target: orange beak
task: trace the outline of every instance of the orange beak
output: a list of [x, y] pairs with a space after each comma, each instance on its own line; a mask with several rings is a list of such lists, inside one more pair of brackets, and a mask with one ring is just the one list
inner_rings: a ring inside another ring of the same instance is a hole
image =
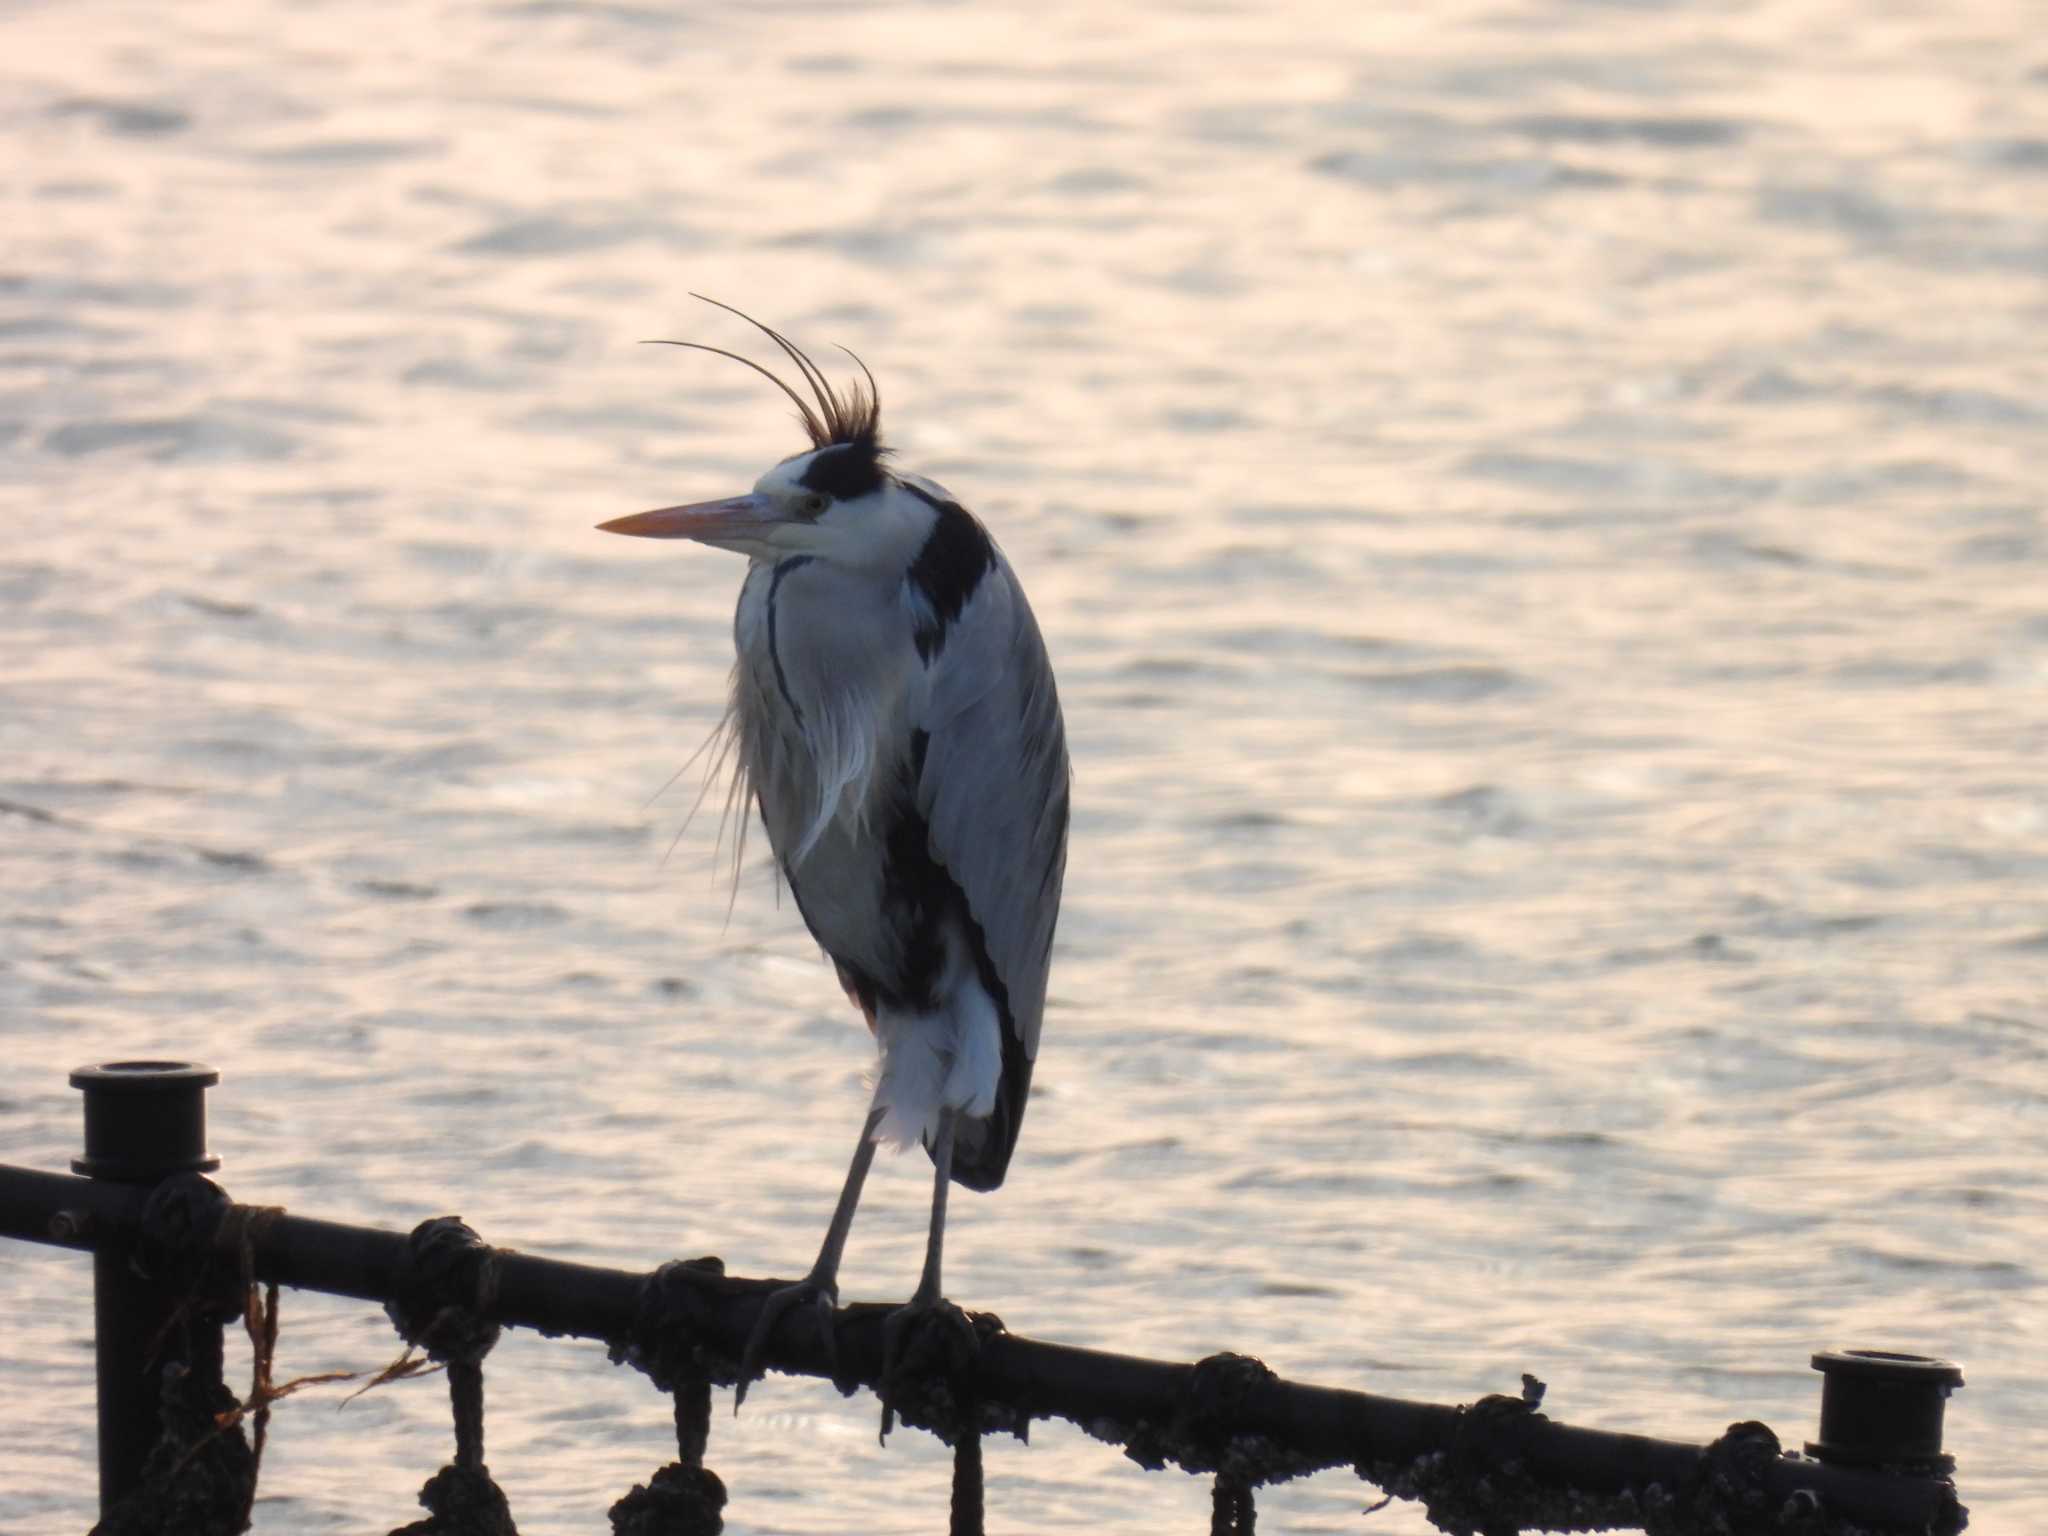
[[692, 539], [717, 545], [734, 536], [743, 536], [785, 520], [766, 497], [751, 493], [722, 500], [664, 508], [620, 517], [597, 525], [599, 530], [625, 535], [651, 538]]

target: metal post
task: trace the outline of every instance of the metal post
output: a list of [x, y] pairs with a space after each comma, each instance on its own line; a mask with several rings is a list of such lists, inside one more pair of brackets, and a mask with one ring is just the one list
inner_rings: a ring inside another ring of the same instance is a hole
[[1854, 1348], [1813, 1354], [1810, 1365], [1823, 1374], [1819, 1440], [1806, 1445], [1808, 1456], [1839, 1465], [1882, 1468], [1905, 1473], [1945, 1478], [1955, 1470], [1954, 1458], [1943, 1451], [1943, 1426], [1947, 1397], [1964, 1384], [1960, 1366], [1935, 1357]]
[[[70, 1074], [70, 1084], [84, 1092], [85, 1155], [72, 1161], [74, 1171], [98, 1181], [150, 1186], [178, 1173], [214, 1171], [220, 1164], [205, 1149], [204, 1090], [220, 1081], [218, 1071], [198, 1064], [133, 1060], [82, 1068]], [[132, 1241], [106, 1241], [96, 1248], [94, 1262], [100, 1504], [103, 1518], [123, 1496], [141, 1484], [145, 1460], [159, 1437], [160, 1361], [152, 1358], [179, 1298], [166, 1292], [136, 1269]]]

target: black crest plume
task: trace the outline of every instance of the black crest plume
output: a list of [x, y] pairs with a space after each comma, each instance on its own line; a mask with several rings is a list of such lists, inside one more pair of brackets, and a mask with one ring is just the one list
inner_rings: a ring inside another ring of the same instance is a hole
[[858, 446], [877, 458], [883, 452], [879, 440], [879, 391], [871, 372], [857, 355], [841, 347], [860, 369], [866, 383], [853, 382], [842, 392], [835, 389], [808, 355], [778, 331], [733, 306], [694, 292], [690, 296], [733, 314], [765, 334], [792, 361], [815, 400], [809, 402], [781, 377], [753, 360], [722, 348], [694, 342], [659, 339], [652, 343], [705, 351], [740, 363], [775, 384], [794, 404], [814, 450], [835, 445]]

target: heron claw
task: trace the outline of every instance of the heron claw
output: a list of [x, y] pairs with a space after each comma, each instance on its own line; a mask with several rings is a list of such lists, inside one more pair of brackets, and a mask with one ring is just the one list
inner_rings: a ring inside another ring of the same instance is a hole
[[743, 1350], [735, 1389], [734, 1412], [737, 1416], [751, 1384], [766, 1375], [761, 1359], [766, 1346], [785, 1314], [804, 1305], [811, 1310], [836, 1377], [838, 1365], [835, 1322], [837, 1305], [836, 1280], [814, 1274], [767, 1294]]
[[883, 1324], [884, 1360], [878, 1393], [882, 1403], [880, 1437], [883, 1444], [894, 1426], [899, 1380], [909, 1365], [924, 1365], [933, 1351], [915, 1346], [925, 1345], [936, 1325], [944, 1330], [939, 1342], [949, 1375], [957, 1376], [978, 1348], [979, 1339], [972, 1322], [961, 1308], [940, 1295], [925, 1296], [921, 1291], [887, 1316]]

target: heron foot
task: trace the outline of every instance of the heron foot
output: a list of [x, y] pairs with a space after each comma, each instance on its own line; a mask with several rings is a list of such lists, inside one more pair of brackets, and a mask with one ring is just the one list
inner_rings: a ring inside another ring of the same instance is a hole
[[927, 1295], [921, 1290], [883, 1320], [884, 1359], [878, 1394], [882, 1402], [880, 1437], [884, 1443], [895, 1423], [896, 1405], [906, 1378], [912, 1375], [940, 1374], [949, 1382], [959, 1381], [971, 1370], [979, 1348], [979, 1333], [965, 1311], [940, 1295]]
[[736, 1416], [752, 1383], [766, 1375], [760, 1360], [766, 1346], [787, 1313], [799, 1308], [808, 1309], [820, 1334], [836, 1376], [837, 1368], [836, 1330], [837, 1300], [836, 1278], [813, 1273], [800, 1281], [774, 1290], [766, 1296], [743, 1350], [735, 1389], [734, 1412]]

